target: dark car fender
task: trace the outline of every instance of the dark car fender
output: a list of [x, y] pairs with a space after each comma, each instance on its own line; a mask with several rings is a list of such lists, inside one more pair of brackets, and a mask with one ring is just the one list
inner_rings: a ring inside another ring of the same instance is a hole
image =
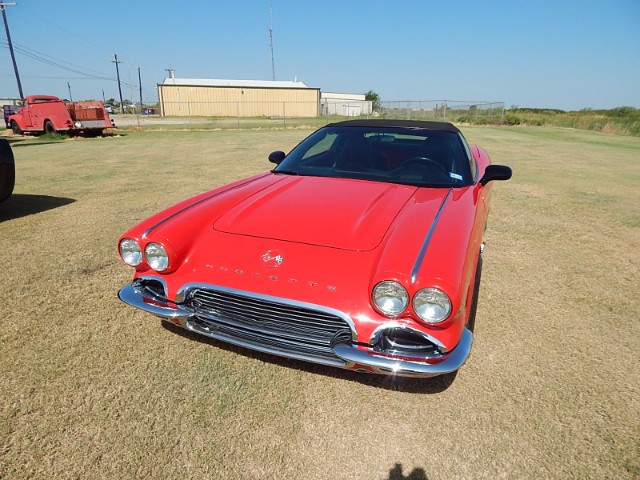
[[9, 143], [6, 139], [0, 138], [0, 202], [5, 200], [10, 196], [13, 191], [15, 180], [15, 162], [13, 153]]

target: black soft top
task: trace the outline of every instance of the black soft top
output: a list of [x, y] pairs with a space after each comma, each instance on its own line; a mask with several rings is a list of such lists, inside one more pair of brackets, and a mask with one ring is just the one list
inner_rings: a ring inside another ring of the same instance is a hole
[[420, 129], [424, 129], [444, 131], [460, 133], [459, 129], [450, 123], [446, 122], [423, 121], [415, 120], [397, 120], [375, 119], [370, 119], [368, 120], [351, 120], [333, 123], [326, 125], [329, 126], [352, 127], [382, 127], [399, 128]]

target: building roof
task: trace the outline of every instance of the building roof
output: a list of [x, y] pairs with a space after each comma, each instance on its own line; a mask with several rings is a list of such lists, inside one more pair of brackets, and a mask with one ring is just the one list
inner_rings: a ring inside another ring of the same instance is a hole
[[331, 92], [321, 92], [321, 99], [331, 100], [342, 101], [348, 100], [355, 101], [366, 101], [366, 95], [364, 94], [335, 93]]
[[256, 80], [211, 79], [196, 79], [174, 78], [166, 78], [162, 85], [189, 86], [225, 87], [248, 88], [270, 88], [293, 89], [317, 89], [306, 85], [302, 82], [296, 81], [278, 81]]

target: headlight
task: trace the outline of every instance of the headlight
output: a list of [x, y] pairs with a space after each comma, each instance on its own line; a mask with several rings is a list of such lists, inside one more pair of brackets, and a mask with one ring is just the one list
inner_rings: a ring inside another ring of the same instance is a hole
[[151, 268], [159, 272], [163, 271], [167, 269], [169, 265], [169, 258], [165, 249], [161, 244], [151, 242], [147, 245], [145, 249], [145, 255], [147, 263]]
[[122, 259], [125, 263], [133, 267], [138, 266], [142, 261], [142, 252], [138, 242], [134, 240], [129, 238], [125, 238], [120, 242], [119, 247], [119, 252]]
[[82, 127], [82, 123], [78, 121], [77, 120], [74, 124], [76, 128], [80, 128]]
[[372, 298], [375, 305], [383, 314], [393, 316], [402, 313], [406, 308], [409, 301], [409, 297], [405, 287], [394, 281], [382, 281], [375, 286], [372, 293]]
[[448, 296], [440, 290], [435, 288], [426, 288], [421, 290], [414, 296], [413, 303], [414, 310], [419, 317], [426, 322], [431, 324], [440, 323], [448, 317], [451, 311], [451, 302]]

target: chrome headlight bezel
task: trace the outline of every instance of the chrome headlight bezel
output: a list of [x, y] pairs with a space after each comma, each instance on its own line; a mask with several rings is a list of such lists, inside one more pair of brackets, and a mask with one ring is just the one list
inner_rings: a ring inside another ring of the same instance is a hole
[[161, 243], [151, 242], [145, 246], [145, 259], [150, 268], [158, 272], [166, 271], [169, 267], [169, 256], [165, 248]]
[[136, 267], [142, 263], [143, 259], [143, 255], [142, 250], [138, 242], [131, 238], [123, 238], [120, 242], [118, 247], [120, 256], [124, 263], [132, 267]]
[[395, 317], [405, 311], [409, 304], [409, 295], [406, 289], [398, 282], [390, 280], [386, 280], [378, 283], [373, 289], [371, 295], [372, 301], [377, 310], [386, 316]]
[[452, 308], [452, 304], [448, 295], [440, 289], [432, 287], [420, 289], [414, 296], [412, 302], [413, 309], [416, 315], [423, 321], [429, 324], [437, 324], [446, 320], [451, 313]]

